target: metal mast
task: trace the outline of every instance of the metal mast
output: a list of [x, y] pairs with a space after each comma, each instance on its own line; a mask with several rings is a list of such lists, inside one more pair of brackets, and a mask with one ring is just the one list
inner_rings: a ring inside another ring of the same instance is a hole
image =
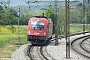
[[70, 6], [69, 0], [65, 0], [66, 13], [66, 22], [65, 26], [66, 24], [65, 28], [65, 32], [66, 44], [66, 59], [70, 59], [70, 27], [69, 22], [70, 24], [69, 19], [69, 12], [70, 14], [69, 8], [69, 4]]
[[57, 22], [58, 18], [57, 20], [58, 16], [57, 15], [57, 10], [58, 2], [59, 1], [55, 0], [55, 12], [56, 20], [55, 24], [56, 22], [55, 31], [55, 38], [56, 38], [55, 42], [55, 46], [58, 46], [58, 31]]
[[19, 33], [21, 32], [19, 30], [20, 26], [19, 28], [20, 22], [20, 7], [18, 5], [18, 13], [17, 11], [18, 15], [18, 43], [20, 46], [20, 38]]
[[[85, 0], [83, 0], [83, 32], [86, 32], [85, 31]], [[84, 33], [84, 34], [85, 34], [86, 33]]]

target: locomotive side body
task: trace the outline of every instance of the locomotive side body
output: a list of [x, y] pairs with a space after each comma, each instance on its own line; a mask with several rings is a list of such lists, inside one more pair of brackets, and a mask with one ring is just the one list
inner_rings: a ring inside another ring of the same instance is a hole
[[[32, 18], [29, 20], [29, 22], [28, 22], [28, 39], [27, 40], [30, 41], [32, 44], [40, 44], [41, 45], [44, 44], [46, 42], [46, 40], [52, 36], [52, 32], [51, 31], [52, 31], [52, 28], [50, 27], [53, 24], [51, 23], [52, 22], [45, 18], [37, 18], [37, 17]], [[50, 25], [50, 26], [49, 25]], [[51, 31], [50, 31], [51, 30]], [[50, 32], [50, 33], [49, 32]]]
[[48, 38], [52, 38], [52, 34], [53, 28], [53, 23], [51, 19], [47, 19], [49, 20], [48, 27]]

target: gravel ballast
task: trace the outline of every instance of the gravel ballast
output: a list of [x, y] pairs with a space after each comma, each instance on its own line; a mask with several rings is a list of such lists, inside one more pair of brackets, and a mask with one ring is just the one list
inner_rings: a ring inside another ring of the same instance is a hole
[[19, 49], [16, 49], [13, 53], [11, 57], [11, 60], [30, 60], [27, 55], [26, 52], [27, 52], [27, 48], [29, 44], [24, 44], [26, 45], [22, 45]]
[[[66, 56], [66, 41], [63, 37], [62, 39], [57, 41], [59, 42], [58, 46], [55, 46], [55, 43], [53, 42], [49, 45], [47, 47], [47, 51], [51, 56], [57, 60], [64, 60], [64, 59]], [[27, 48], [29, 44], [24, 44], [26, 45], [23, 45], [18, 49], [13, 52], [11, 58], [11, 60], [30, 60], [27, 55], [26, 52]], [[90, 60], [90, 59], [88, 59], [81, 55], [77, 53], [71, 49], [70, 48], [70, 52], [71, 60]], [[70, 39], [71, 41], [81, 36], [83, 36], [83, 33], [82, 35], [78, 35], [70, 37]], [[87, 46], [89, 46], [88, 44]]]

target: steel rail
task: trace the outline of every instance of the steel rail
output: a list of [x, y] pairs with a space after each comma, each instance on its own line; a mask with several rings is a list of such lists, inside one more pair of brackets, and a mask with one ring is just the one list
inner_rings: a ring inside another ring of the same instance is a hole
[[81, 55], [90, 59], [90, 56], [88, 56], [82, 53], [76, 49], [74, 48], [76, 47], [73, 47], [74, 42], [80, 39], [83, 39], [84, 37], [84, 40], [88, 38], [86, 37], [89, 37], [90, 35], [85, 35], [87, 36], [83, 36], [76, 39], [71, 42], [71, 48], [75, 51]]
[[[49, 40], [48, 39], [44, 45], [37, 46], [39, 45], [30, 45], [28, 46], [27, 55], [29, 56], [30, 60], [38, 59], [39, 57], [39, 60], [49, 60], [48, 57], [47, 58], [44, 54], [45, 51], [43, 51], [43, 47], [48, 45], [49, 44]], [[34, 52], [38, 55], [33, 55], [34, 53]], [[35, 47], [35, 48], [34, 49], [34, 47]], [[38, 56], [38, 57], [37, 58], [37, 56]]]
[[[49, 55], [46, 49], [47, 45], [49, 44], [49, 40], [47, 40], [44, 46], [40, 46], [40, 52], [44, 59], [47, 60], [51, 60], [48, 58], [49, 57], [53, 60], [57, 60], [55, 59]], [[46, 54], [49, 56], [47, 57], [44, 53], [45, 53], [46, 51]], [[45, 46], [45, 50], [43, 50], [44, 48]]]
[[40, 47], [40, 52], [43, 57], [47, 60], [50, 60], [46, 57], [45, 56], [43, 53], [43, 46]]
[[30, 55], [30, 50], [31, 50], [33, 46], [31, 45], [29, 45], [29, 47], [27, 51], [27, 54], [31, 60], [33, 60], [31, 54]]
[[38, 54], [42, 60], [44, 60], [43, 56], [41, 54], [39, 48], [38, 50], [38, 46], [37, 45], [37, 50]]
[[46, 52], [49, 57], [51, 57], [52, 60], [57, 60], [54, 58], [48, 53], [46, 47], [47, 47], [46, 45], [45, 50]]
[[80, 45], [82, 49], [89, 53], [90, 53], [90, 51], [85, 48], [82, 46], [83, 42], [90, 38], [90, 36], [88, 37], [81, 42]]
[[[83, 34], [90, 33], [90, 31], [86, 31], [88, 32], [81, 32], [74, 34], [70, 34], [70, 36], [80, 35]], [[58, 39], [65, 38], [65, 36], [59, 36]], [[51, 40], [52, 41], [56, 39], [54, 36]]]

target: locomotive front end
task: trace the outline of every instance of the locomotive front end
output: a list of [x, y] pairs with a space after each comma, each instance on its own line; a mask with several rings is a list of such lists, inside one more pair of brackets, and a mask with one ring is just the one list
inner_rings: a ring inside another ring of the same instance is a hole
[[47, 30], [48, 22], [45, 18], [31, 18], [28, 23], [28, 41], [31, 41], [32, 44], [44, 44], [46, 41], [48, 33], [47, 34], [48, 28]]

